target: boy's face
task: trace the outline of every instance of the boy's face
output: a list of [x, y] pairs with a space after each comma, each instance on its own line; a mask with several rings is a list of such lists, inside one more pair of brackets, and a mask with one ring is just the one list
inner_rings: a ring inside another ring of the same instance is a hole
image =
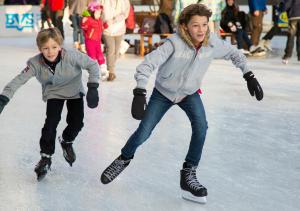
[[193, 16], [185, 27], [191, 37], [192, 41], [195, 46], [199, 46], [204, 40], [207, 32], [208, 30], [208, 18], [205, 16], [200, 16], [196, 15], [194, 16]]
[[55, 41], [51, 38], [49, 38], [49, 40], [41, 46], [40, 51], [46, 59], [50, 61], [50, 62], [54, 62], [58, 55], [60, 50], [61, 50], [61, 46]]

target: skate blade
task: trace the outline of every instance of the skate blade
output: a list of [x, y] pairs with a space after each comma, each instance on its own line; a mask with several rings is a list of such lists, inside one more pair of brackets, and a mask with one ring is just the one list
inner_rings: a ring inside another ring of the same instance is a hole
[[74, 163], [70, 161], [65, 158], [65, 159], [70, 166], [71, 168], [73, 164]]
[[68, 160], [67, 157], [67, 153], [66, 155], [65, 151], [63, 151], [63, 155], [65, 159], [70, 166], [71, 168], [72, 166], [72, 165], [75, 161], [76, 160], [72, 161]]
[[45, 173], [37, 175], [37, 181], [39, 182], [44, 179], [47, 173]]
[[185, 191], [183, 191], [182, 194], [182, 198], [189, 201], [196, 202], [202, 204], [206, 204], [207, 201], [206, 196], [202, 197], [199, 197], [195, 196], [189, 192]]

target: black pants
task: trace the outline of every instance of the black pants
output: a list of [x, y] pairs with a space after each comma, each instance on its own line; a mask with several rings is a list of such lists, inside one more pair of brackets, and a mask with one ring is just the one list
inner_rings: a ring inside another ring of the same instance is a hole
[[276, 34], [280, 33], [281, 29], [280, 28], [277, 24], [274, 24], [273, 26], [266, 34], [262, 39], [267, 40], [271, 40]]
[[292, 55], [293, 50], [294, 46], [294, 41], [295, 35], [297, 38], [296, 45], [296, 49], [298, 58], [300, 58], [300, 19], [298, 20], [290, 20], [289, 23], [288, 37], [286, 45], [284, 58], [290, 58]]
[[64, 12], [63, 10], [59, 10], [57, 11], [50, 11], [50, 17], [54, 26], [58, 28], [64, 38], [64, 32], [63, 23], [62, 19], [63, 19]]
[[40, 139], [40, 143], [41, 153], [46, 153], [44, 154], [50, 155], [54, 154], [55, 148], [56, 130], [59, 122], [61, 118], [62, 109], [66, 100], [67, 112], [67, 116], [66, 120], [67, 122], [67, 126], [64, 130], [62, 136], [65, 141], [70, 142], [74, 141], [74, 140], [82, 128], [84, 124], [83, 125], [84, 111], [84, 107], [83, 98], [78, 99], [71, 99], [67, 100], [61, 99], [50, 99], [47, 101], [46, 118], [44, 126], [42, 129], [42, 134]]

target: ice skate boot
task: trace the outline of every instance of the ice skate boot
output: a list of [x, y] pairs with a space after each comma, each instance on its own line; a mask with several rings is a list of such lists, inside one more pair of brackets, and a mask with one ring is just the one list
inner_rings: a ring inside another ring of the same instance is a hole
[[132, 159], [126, 159], [121, 155], [113, 161], [104, 171], [101, 176], [101, 181], [103, 184], [107, 184], [114, 180], [129, 164], [131, 160]]
[[73, 162], [76, 160], [76, 155], [74, 151], [72, 146], [73, 142], [68, 142], [63, 139], [61, 135], [59, 138], [59, 141], [62, 147], [63, 153], [63, 155], [65, 159], [69, 164], [72, 167]]
[[51, 161], [51, 157], [50, 155], [42, 154], [41, 160], [39, 161], [34, 170], [37, 175], [37, 180], [40, 181], [45, 177], [47, 173], [50, 168], [52, 162]]
[[182, 198], [188, 200], [200, 203], [206, 203], [207, 189], [198, 182], [196, 175], [196, 166], [192, 166], [192, 165], [185, 162], [181, 171], [179, 172], [181, 173], [180, 184], [182, 191]]

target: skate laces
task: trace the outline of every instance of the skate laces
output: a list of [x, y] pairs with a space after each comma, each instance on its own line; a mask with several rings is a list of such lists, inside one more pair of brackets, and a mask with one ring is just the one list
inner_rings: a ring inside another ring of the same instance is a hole
[[199, 183], [198, 179], [197, 181], [196, 172], [196, 167], [191, 167], [193, 168], [188, 168], [184, 169], [186, 172], [186, 180], [188, 181], [186, 181], [189, 187], [197, 191], [201, 189], [202, 188], [204, 187]]
[[113, 180], [116, 177], [125, 169], [127, 163], [128, 165], [130, 161], [123, 160], [121, 159], [116, 159], [107, 169], [104, 174], [109, 180]]

